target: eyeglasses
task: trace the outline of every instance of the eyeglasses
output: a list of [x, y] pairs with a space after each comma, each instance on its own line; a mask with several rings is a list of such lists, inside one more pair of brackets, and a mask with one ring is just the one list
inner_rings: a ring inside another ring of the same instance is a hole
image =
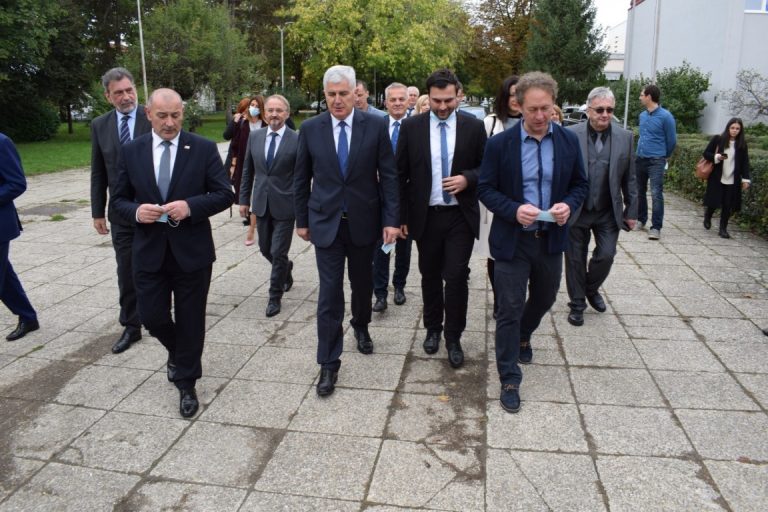
[[597, 114], [601, 115], [606, 112], [609, 114], [613, 114], [615, 108], [611, 107], [596, 107], [598, 108], [588, 107], [591, 109], [597, 113]]

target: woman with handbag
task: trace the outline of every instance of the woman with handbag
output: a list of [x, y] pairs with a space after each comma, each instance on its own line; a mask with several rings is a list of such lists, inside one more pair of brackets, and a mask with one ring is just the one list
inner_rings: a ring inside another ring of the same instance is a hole
[[703, 226], [710, 230], [712, 217], [717, 208], [721, 209], [720, 221], [718, 234], [722, 238], [730, 238], [727, 228], [728, 221], [732, 212], [740, 210], [741, 202], [741, 191], [747, 189], [750, 185], [749, 159], [743, 124], [741, 118], [732, 118], [728, 122], [723, 133], [712, 138], [703, 154], [704, 159], [714, 164], [713, 172], [708, 177], [706, 190], [704, 198], [705, 212]]

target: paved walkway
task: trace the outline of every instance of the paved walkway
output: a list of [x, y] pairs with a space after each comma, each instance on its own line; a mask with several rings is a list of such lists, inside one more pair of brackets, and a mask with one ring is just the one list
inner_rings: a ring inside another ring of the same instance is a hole
[[[29, 179], [29, 190], [17, 203], [26, 226], [23, 236], [12, 244], [12, 260], [40, 314], [41, 329], [18, 342], [0, 342], [0, 511], [198, 510], [203, 511], [358, 511], [719, 510], [760, 511], [768, 509], [768, 340], [759, 329], [768, 325], [768, 243], [732, 227], [731, 241], [701, 227], [700, 207], [669, 196], [662, 241], [652, 243], [642, 232], [622, 233], [616, 264], [604, 290], [609, 312], [588, 311], [583, 328], [568, 325], [564, 289], [534, 338], [534, 364], [524, 368], [521, 412], [512, 416], [500, 410], [493, 354], [494, 329], [483, 260], [472, 260], [469, 319], [464, 341], [469, 361], [457, 372], [448, 367], [444, 347], [435, 357], [423, 354], [419, 279], [414, 256], [405, 306], [393, 306], [372, 320], [375, 355], [358, 355], [349, 330], [337, 392], [329, 399], [317, 399], [313, 384], [319, 372], [314, 360], [317, 277], [312, 247], [296, 238], [291, 249], [297, 283], [284, 299], [282, 314], [265, 320], [269, 267], [256, 249], [243, 247], [244, 227], [224, 212], [213, 219], [218, 254], [209, 301], [201, 412], [189, 422], [178, 415], [178, 392], [165, 380], [165, 357], [160, 343], [148, 337], [120, 356], [108, 351], [119, 331], [114, 255], [108, 238], [97, 235], [90, 225], [88, 171], [80, 170]], [[9, 332], [16, 320], [0, 307], [0, 332]]]

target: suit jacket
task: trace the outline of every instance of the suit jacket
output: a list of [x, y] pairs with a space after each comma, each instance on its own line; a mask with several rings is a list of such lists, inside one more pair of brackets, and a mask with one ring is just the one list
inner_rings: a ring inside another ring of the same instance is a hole
[[[401, 224], [407, 224], [409, 234], [418, 241], [424, 232], [432, 186], [432, 169], [430, 139], [430, 113], [408, 117], [403, 121], [400, 129], [396, 153], [400, 180], [402, 204], [401, 209]], [[477, 189], [480, 166], [487, 137], [483, 122], [472, 116], [466, 116], [456, 114], [456, 138], [454, 154], [451, 169], [451, 176], [462, 175], [468, 180], [467, 188], [456, 195], [459, 206], [475, 237], [479, 236], [479, 211]]]
[[340, 170], [334, 141], [331, 114], [327, 112], [311, 118], [302, 123], [294, 176], [294, 197], [297, 228], [309, 228], [311, 242], [321, 249], [330, 246], [337, 234], [344, 206], [346, 205], [350, 233], [354, 244], [358, 246], [370, 245], [381, 238], [382, 226], [399, 227], [399, 202], [397, 172], [385, 117], [366, 113], [355, 109], [347, 165], [347, 176], [343, 178]]
[[286, 127], [270, 169], [267, 168], [265, 153], [264, 149], [269, 129], [264, 128], [251, 132], [247, 146], [240, 189], [239, 205], [249, 205], [252, 212], [259, 217], [264, 216], [268, 208], [271, 217], [280, 220], [290, 220], [295, 218], [293, 192], [294, 171], [299, 137], [296, 132]]
[[[123, 146], [118, 178], [110, 204], [126, 222], [136, 225], [133, 246], [133, 263], [134, 269], [157, 273], [163, 264], [167, 250], [171, 251], [182, 271], [191, 273], [215, 262], [215, 253], [209, 217], [228, 208], [232, 203], [233, 193], [215, 143], [197, 135], [182, 131], [178, 140], [179, 145], [172, 171], [167, 200], [163, 201], [155, 177], [152, 150], [152, 134], [146, 134]], [[175, 227], [159, 222], [144, 224], [136, 222], [136, 212], [140, 204], [146, 203], [157, 204], [169, 203], [176, 200], [186, 200], [192, 215], [182, 221]]]
[[[91, 205], [93, 218], [104, 218], [108, 200], [106, 192], [109, 188], [109, 196], [114, 195], [114, 186], [117, 180], [119, 158], [121, 146], [118, 135], [117, 118], [114, 109], [94, 119], [91, 124], [92, 155], [91, 160]], [[144, 107], [140, 105], [137, 108], [134, 130], [134, 139], [151, 131], [151, 125], [145, 113]], [[110, 210], [108, 213], [110, 222], [127, 225], [125, 220]]]
[[10, 138], [0, 132], [0, 243], [5, 243], [19, 236], [21, 229], [21, 224], [13, 201], [26, 190], [26, 181], [18, 152]]
[[[624, 129], [616, 123], [612, 123], [611, 130], [611, 151], [609, 165], [609, 186], [612, 208], [618, 229], [624, 229], [624, 219], [637, 219], [638, 198], [636, 186], [634, 146], [633, 142], [634, 136], [633, 132]], [[568, 128], [577, 136], [581, 150], [583, 166], [589, 180], [588, 149], [588, 142], [589, 134], [587, 122], [583, 122]], [[577, 220], [583, 208], [583, 203], [577, 210], [572, 212], [569, 222], [570, 226]]]
[[[480, 200], [494, 215], [489, 238], [489, 245], [493, 258], [500, 261], [509, 261], [513, 259], [517, 241], [523, 229], [516, 217], [518, 208], [524, 204], [523, 179], [521, 157], [521, 128], [520, 123], [489, 139], [485, 150], [478, 187]], [[574, 134], [558, 125], [553, 124], [554, 161], [551, 203], [565, 202], [573, 213], [580, 207], [587, 195], [589, 188], [578, 140]], [[549, 228], [548, 247], [550, 254], [565, 251], [568, 236], [567, 225], [562, 226], [552, 223]]]

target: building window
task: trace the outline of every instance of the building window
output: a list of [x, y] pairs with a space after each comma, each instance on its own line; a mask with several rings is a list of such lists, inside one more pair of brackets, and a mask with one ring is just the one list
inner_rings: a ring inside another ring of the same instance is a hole
[[768, 12], [768, 0], [745, 0], [745, 12]]

